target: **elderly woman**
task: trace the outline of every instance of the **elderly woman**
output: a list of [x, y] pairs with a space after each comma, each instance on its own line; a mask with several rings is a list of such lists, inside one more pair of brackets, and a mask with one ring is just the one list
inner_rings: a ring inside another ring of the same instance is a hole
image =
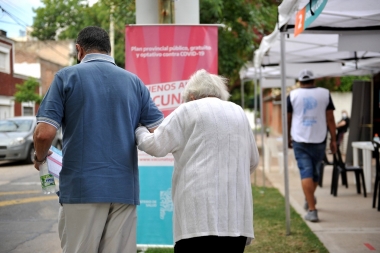
[[175, 252], [243, 252], [245, 247], [254, 238], [253, 227], [253, 206], [250, 176], [258, 165], [259, 159], [257, 147], [247, 118], [241, 107], [233, 103], [227, 101], [229, 94], [226, 88], [226, 78], [208, 73], [204, 70], [198, 70], [189, 80], [183, 94], [184, 103], [171, 113], [152, 134], [144, 127], [136, 128], [136, 135], [138, 148], [153, 156], [160, 157], [172, 153], [175, 159], [172, 180], [173, 217]]

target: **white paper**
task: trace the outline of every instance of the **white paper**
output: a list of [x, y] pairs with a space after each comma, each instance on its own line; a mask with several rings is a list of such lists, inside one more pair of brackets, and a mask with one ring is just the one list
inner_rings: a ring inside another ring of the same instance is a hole
[[62, 168], [62, 151], [52, 146], [49, 150], [53, 152], [50, 156], [47, 157], [48, 168], [51, 175], [52, 174], [54, 177], [59, 178], [59, 175]]

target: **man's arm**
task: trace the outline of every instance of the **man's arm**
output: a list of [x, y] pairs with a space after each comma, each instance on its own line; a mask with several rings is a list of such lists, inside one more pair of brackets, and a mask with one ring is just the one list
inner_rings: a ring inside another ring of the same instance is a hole
[[153, 133], [156, 128], [161, 124], [164, 119], [164, 115], [163, 114], [157, 107], [150, 96], [150, 94], [148, 88], [143, 84], [141, 80], [137, 80], [140, 82], [141, 88], [141, 96], [142, 106], [140, 118], [138, 123], [144, 126], [148, 129], [150, 133]]
[[291, 148], [292, 148], [291, 132], [292, 118], [292, 113], [289, 113], [288, 111], [287, 115], [288, 131], [288, 147]]
[[53, 126], [49, 124], [41, 122], [37, 125], [37, 126], [33, 135], [35, 152], [37, 160], [34, 161], [34, 167], [38, 170], [41, 163], [45, 160], [49, 153], [49, 149], [51, 146], [53, 139], [55, 138], [57, 129]]
[[330, 134], [331, 138], [330, 143], [330, 149], [333, 154], [335, 153], [337, 149], [336, 140], [336, 128], [335, 121], [334, 117], [333, 110], [326, 110], [326, 118], [327, 124]]
[[287, 123], [288, 127], [287, 131], [288, 137], [288, 148], [292, 148], [291, 130], [292, 122], [292, 117], [293, 107], [290, 98], [290, 93], [287, 97]]

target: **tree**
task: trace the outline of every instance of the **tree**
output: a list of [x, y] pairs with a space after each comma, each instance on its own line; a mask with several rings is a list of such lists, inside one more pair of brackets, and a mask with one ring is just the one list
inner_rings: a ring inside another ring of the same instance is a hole
[[[247, 61], [252, 60], [254, 48], [257, 48], [262, 37], [271, 32], [277, 19], [277, 8], [276, 1], [260, 0], [200, 0], [200, 24], [221, 24], [225, 26], [219, 29], [219, 41], [218, 45], [219, 55], [219, 74], [229, 78], [229, 90], [232, 95], [231, 100], [240, 104], [240, 86], [239, 71]], [[85, 0], [41, 0], [45, 6], [34, 10], [36, 14], [33, 25], [34, 31], [32, 35], [41, 40], [64, 39], [75, 39], [81, 28], [92, 25], [100, 26], [109, 32], [109, 22], [111, 3], [115, 6], [114, 18], [115, 22], [115, 61], [118, 66], [124, 67], [125, 55], [125, 24], [135, 24], [135, 0], [101, 0], [90, 7]], [[252, 85], [245, 85], [247, 97], [252, 95]]]
[[340, 85], [336, 86], [336, 88], [335, 90], [339, 92], [348, 92], [352, 91], [353, 82], [356, 80], [368, 81], [372, 80], [370, 76], [343, 76], [341, 77], [340, 78]]
[[341, 77], [322, 78], [316, 80], [316, 86], [325, 88], [331, 91], [342, 92], [348, 92], [352, 91], [353, 82], [356, 80], [360, 80], [367, 81], [371, 80], [371, 76], [343, 76]]
[[14, 94], [15, 100], [15, 101], [20, 103], [23, 102], [35, 102], [39, 105], [42, 100], [42, 97], [36, 93], [36, 89], [40, 86], [39, 82], [34, 78], [30, 77], [30, 78], [26, 80], [23, 84], [16, 84], [16, 93]]
[[[229, 89], [232, 96], [230, 100], [236, 103], [240, 104], [241, 96], [240, 89], [241, 81], [240, 83], [239, 71], [247, 61], [252, 60], [254, 49], [258, 47], [262, 37], [267, 33], [272, 32], [273, 27], [276, 22], [277, 16], [277, 7], [272, 1], [258, 0], [232, 0], [228, 1], [222, 0], [200, 0], [200, 23], [205, 24], [221, 24], [225, 26], [219, 29], [218, 37], [218, 44], [219, 74], [229, 78]], [[253, 95], [253, 85], [245, 84], [245, 101], [248, 101]]]
[[84, 14], [86, 9], [88, 9], [88, 5], [83, 2], [83, 0], [40, 0], [45, 6], [32, 10], [36, 13], [36, 17], [34, 19], [32, 36], [36, 37], [40, 40], [53, 40], [57, 39], [75, 38], [79, 27], [82, 25], [86, 15], [82, 15]]
[[118, 66], [123, 67], [125, 58], [124, 51], [125, 24], [135, 24], [135, 0], [101, 0], [90, 7], [85, 0], [41, 0], [44, 6], [33, 10], [37, 14], [34, 19], [32, 35], [40, 40], [52, 40], [75, 39], [81, 29], [87, 26], [99, 26], [109, 32], [110, 22], [110, 15], [111, 3], [118, 8], [114, 9], [114, 16], [115, 26], [114, 30], [115, 38], [115, 61]]

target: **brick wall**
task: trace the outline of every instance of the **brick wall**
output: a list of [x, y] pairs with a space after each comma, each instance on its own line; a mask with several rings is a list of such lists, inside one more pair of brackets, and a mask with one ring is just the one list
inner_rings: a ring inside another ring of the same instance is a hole
[[272, 98], [272, 93], [268, 92], [264, 98], [263, 105], [263, 117], [264, 125], [265, 127], [269, 127], [271, 136], [277, 136], [282, 134], [281, 105], [279, 99], [279, 97], [275, 95], [274, 94]]

